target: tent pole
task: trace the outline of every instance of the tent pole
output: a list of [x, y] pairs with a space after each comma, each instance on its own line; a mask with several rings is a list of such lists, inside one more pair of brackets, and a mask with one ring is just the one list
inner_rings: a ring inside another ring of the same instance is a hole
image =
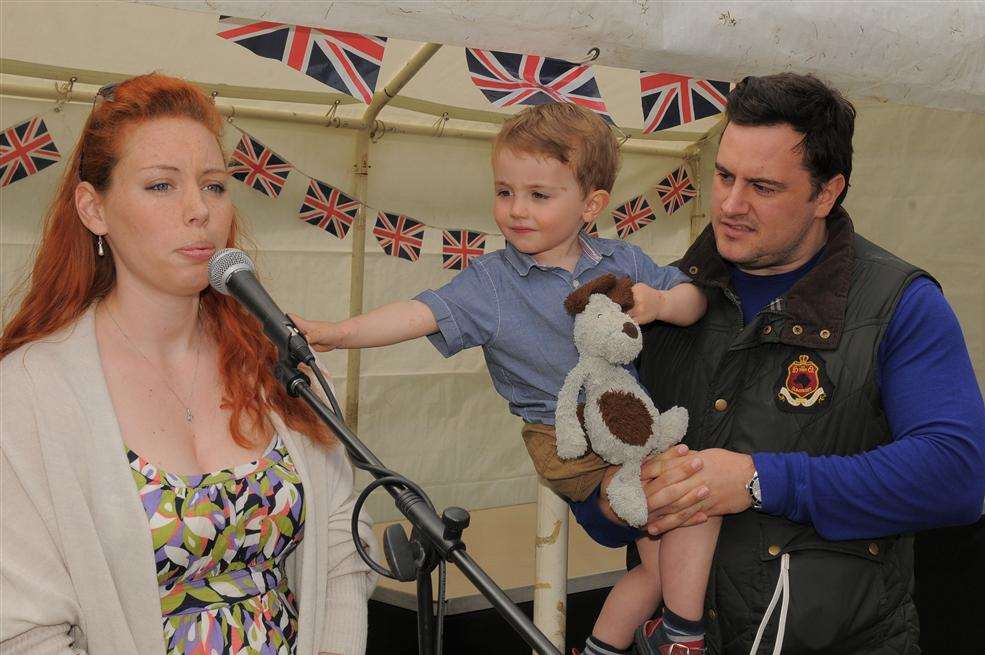
[[535, 542], [535, 579], [533, 589], [533, 617], [535, 626], [563, 653], [565, 649], [567, 594], [568, 538], [569, 511], [567, 503], [540, 481], [538, 486], [536, 535]]
[[[363, 118], [345, 117], [326, 118], [323, 114], [298, 112], [238, 105], [227, 101], [220, 96], [216, 98], [216, 106], [222, 115], [242, 119], [253, 119], [316, 125], [326, 127], [364, 131], [374, 129]], [[386, 124], [377, 123], [378, 134], [402, 134], [440, 138], [458, 138], [491, 141], [499, 131], [498, 125], [487, 128], [446, 125], [442, 130], [440, 137], [436, 136], [434, 125], [387, 120]], [[692, 143], [685, 141], [673, 142], [634, 138], [627, 141], [620, 148], [621, 153], [627, 153], [680, 158]], [[61, 96], [53, 85], [41, 86], [19, 82], [0, 81], [0, 94], [7, 96], [41, 99], [58, 100]], [[67, 96], [67, 101], [91, 104], [96, 91], [73, 89]], [[374, 113], [374, 122], [379, 108]]]
[[703, 231], [710, 220], [708, 213], [710, 209], [712, 200], [710, 194], [712, 182], [703, 178], [706, 168], [704, 164], [706, 158], [714, 155], [717, 151], [717, 144], [726, 124], [724, 113], [699, 141], [688, 147], [685, 159], [690, 165], [693, 182], [698, 194], [697, 198], [691, 209], [689, 244], [694, 242]]
[[[349, 317], [363, 313], [366, 234], [366, 205], [370, 165], [369, 156], [371, 136], [376, 126], [376, 118], [382, 109], [426, 63], [440, 48], [440, 44], [428, 43], [421, 47], [404, 65], [387, 84], [375, 93], [361, 120], [361, 127], [356, 142], [354, 162], [354, 197], [361, 202], [353, 225], [350, 279]], [[360, 380], [361, 353], [360, 349], [349, 349], [347, 353], [345, 419], [353, 433], [358, 431], [359, 384]]]
[[403, 88], [413, 77], [437, 52], [441, 48], [441, 44], [428, 43], [420, 47], [417, 51], [381, 90], [376, 91], [371, 102], [362, 118], [365, 125], [371, 129], [372, 124], [382, 109], [392, 98], [396, 97]]
[[[361, 202], [358, 207], [356, 218], [352, 227], [349, 303], [349, 317], [363, 313], [363, 291], [366, 227], [366, 205]], [[354, 433], [358, 431], [359, 376], [361, 360], [361, 349], [348, 349], [347, 354], [346, 381], [346, 395], [344, 411], [345, 420]], [[368, 130], [361, 130], [357, 135], [353, 166], [354, 178], [354, 197], [361, 201], [365, 200], [368, 184], [368, 154], [370, 138]]]

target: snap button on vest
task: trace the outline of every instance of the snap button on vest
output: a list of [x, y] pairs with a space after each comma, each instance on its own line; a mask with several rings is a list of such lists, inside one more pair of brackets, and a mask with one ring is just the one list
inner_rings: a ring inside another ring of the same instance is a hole
[[831, 336], [831, 332], [827, 329], [823, 329], [819, 332], [819, 336], [823, 339], [827, 339]]
[[794, 325], [791, 329], [794, 335], [801, 335], [803, 332], [803, 327], [800, 325]]
[[717, 616], [717, 613], [715, 609], [709, 609], [707, 613], [707, 615], [708, 619], [712, 621], [716, 620]]
[[772, 556], [776, 556], [780, 554], [781, 550], [781, 548], [777, 545], [773, 545], [768, 548], [768, 553]]
[[728, 406], [728, 402], [724, 399], [719, 398], [715, 401], [714, 406], [715, 410], [722, 412], [726, 410]]
[[700, 269], [696, 266], [690, 266], [688, 270], [689, 274], [693, 276], [697, 274], [699, 270]]
[[772, 332], [772, 328], [773, 329], [771, 325], [766, 325], [762, 330], [762, 334], [764, 335], [768, 335]]
[[868, 546], [868, 551], [869, 551], [871, 555], [875, 556], [879, 554], [879, 548], [877, 544], [875, 543], [870, 543]]

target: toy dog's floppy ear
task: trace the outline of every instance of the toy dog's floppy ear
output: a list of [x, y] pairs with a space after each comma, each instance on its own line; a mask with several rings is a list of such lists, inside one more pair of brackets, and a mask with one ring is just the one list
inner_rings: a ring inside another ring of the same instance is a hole
[[624, 312], [629, 310], [634, 304], [632, 292], [632, 280], [627, 276], [617, 278], [612, 274], [605, 274], [583, 285], [567, 297], [564, 304], [566, 311], [573, 316], [584, 311], [592, 294], [599, 293], [605, 295], [618, 304]]
[[627, 312], [635, 305], [634, 297], [632, 292], [633, 282], [628, 276], [618, 277], [615, 285], [607, 294], [608, 297], [620, 306], [623, 312]]

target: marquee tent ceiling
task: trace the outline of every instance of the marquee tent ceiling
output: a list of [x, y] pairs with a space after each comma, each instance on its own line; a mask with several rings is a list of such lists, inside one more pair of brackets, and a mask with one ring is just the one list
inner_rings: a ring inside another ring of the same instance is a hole
[[[115, 2], [55, 3], [8, 2], [4, 13], [9, 24], [33, 24], [34, 30], [6, 30], [0, 65], [9, 85], [15, 75], [27, 81], [43, 79], [65, 82], [75, 76], [77, 90], [90, 85], [90, 89], [154, 69], [188, 78], [217, 93], [224, 102], [246, 100], [258, 105], [275, 104], [280, 110], [325, 114], [327, 108], [336, 116], [354, 118], [362, 116], [366, 105], [274, 60], [258, 57], [236, 44], [218, 37], [218, 12], [176, 11], [199, 4], [184, 2], [155, 7], [155, 3]], [[415, 121], [430, 126], [443, 114], [453, 121], [448, 127], [480, 124], [490, 129], [521, 107], [498, 109], [491, 104], [470, 81], [463, 47], [443, 46], [390, 102], [381, 117], [385, 120]], [[650, 135], [641, 135], [643, 122], [638, 71], [595, 64], [593, 70], [610, 114], [623, 130], [635, 139], [680, 143], [683, 147], [704, 137], [719, 119], [712, 117]], [[388, 38], [376, 90], [381, 90], [425, 42]], [[60, 21], [38, 22], [39, 5], [58, 10]], [[239, 13], [249, 10], [252, 3], [236, 3], [221, 10]], [[46, 39], [60, 44], [60, 48], [37, 48], [37, 43]], [[93, 29], [65, 30], [58, 25], [91, 25]], [[120, 48], [126, 48], [131, 56], [120, 58]], [[92, 12], [98, 11], [100, 19], [93, 23]]]
[[[819, 74], [854, 98], [873, 97], [896, 103], [985, 113], [985, 2], [794, 2], [790, 3], [678, 2], [420, 2], [372, 0], [357, 2], [266, 2], [214, 0], [135, 0], [151, 4], [374, 34], [419, 42], [432, 41], [444, 44], [538, 54], [580, 62], [592, 46], [600, 48], [599, 65], [621, 69], [671, 72], [705, 78], [736, 81], [747, 75], [770, 73], [788, 69]], [[412, 87], [406, 95], [416, 97]]]

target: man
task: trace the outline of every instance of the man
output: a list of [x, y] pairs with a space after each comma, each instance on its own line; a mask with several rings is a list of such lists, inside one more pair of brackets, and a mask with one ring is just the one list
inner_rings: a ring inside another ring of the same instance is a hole
[[[977, 521], [985, 494], [985, 408], [956, 317], [932, 277], [857, 235], [842, 204], [851, 174], [855, 108], [838, 93], [811, 76], [783, 74], [743, 80], [731, 93], [712, 186], [711, 223], [677, 265], [708, 293], [709, 309], [704, 319], [688, 329], [656, 324], [649, 328], [640, 362], [640, 375], [659, 409], [681, 404], [690, 410], [691, 421], [685, 443], [698, 453], [655, 457], [644, 470], [653, 533], [724, 514], [707, 600], [708, 652], [717, 653], [919, 653], [917, 612], [913, 602], [913, 532]], [[581, 525], [604, 544], [620, 529], [605, 502], [603, 488], [572, 508]], [[640, 651], [683, 654], [697, 649], [654, 648], [647, 644]], [[950, 621], [955, 634], [979, 628]], [[643, 641], [654, 631], [652, 623], [643, 629]]]

